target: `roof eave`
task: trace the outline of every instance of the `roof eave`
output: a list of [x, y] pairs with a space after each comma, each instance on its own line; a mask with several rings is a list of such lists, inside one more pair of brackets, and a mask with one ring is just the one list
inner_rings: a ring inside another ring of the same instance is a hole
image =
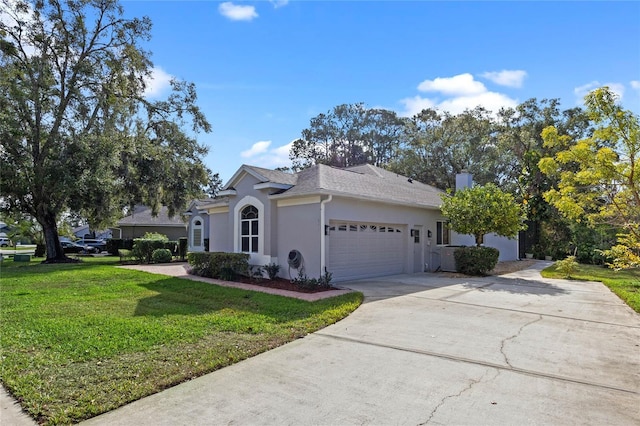
[[301, 197], [306, 197], [316, 195], [331, 195], [346, 198], [365, 201], [389, 204], [401, 206], [418, 208], [432, 210], [440, 210], [440, 205], [414, 204], [409, 204], [402, 201], [379, 199], [381, 198], [370, 197], [337, 191], [323, 190], [325, 189], [301, 194], [288, 194], [286, 193], [270, 195], [269, 198], [274, 200]]

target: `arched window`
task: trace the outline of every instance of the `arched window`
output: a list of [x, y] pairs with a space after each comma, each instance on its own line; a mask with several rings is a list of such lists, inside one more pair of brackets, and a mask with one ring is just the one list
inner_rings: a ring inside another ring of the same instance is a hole
[[201, 217], [197, 217], [192, 220], [191, 235], [191, 250], [195, 251], [199, 251], [203, 250], [203, 223]]
[[241, 252], [258, 253], [259, 233], [259, 213], [257, 208], [251, 205], [250, 205], [242, 209], [241, 214]]

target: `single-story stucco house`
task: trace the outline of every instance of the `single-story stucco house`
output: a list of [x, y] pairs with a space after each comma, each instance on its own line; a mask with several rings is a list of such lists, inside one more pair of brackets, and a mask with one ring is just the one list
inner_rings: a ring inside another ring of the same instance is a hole
[[[345, 168], [317, 165], [293, 174], [243, 164], [214, 199], [198, 200], [189, 206], [189, 251], [204, 251], [204, 239], [209, 238], [209, 251], [249, 253], [251, 265], [279, 264], [281, 277], [296, 277], [301, 269], [309, 277], [319, 277], [326, 271], [331, 273], [335, 282], [395, 274], [438, 270], [441, 265], [442, 247], [456, 243], [457, 236], [451, 234], [440, 211], [442, 191], [400, 175], [371, 165], [363, 165]], [[501, 260], [517, 259], [517, 240], [501, 249]], [[301, 258], [298, 267], [292, 267], [289, 260], [297, 255]]]
[[145, 233], [157, 233], [165, 235], [172, 241], [176, 241], [180, 238], [187, 237], [187, 224], [178, 211], [174, 217], [169, 217], [168, 212], [168, 208], [163, 206], [159, 211], [157, 216], [153, 216], [151, 207], [139, 205], [135, 207], [132, 213], [117, 222], [117, 227], [111, 228], [113, 238], [130, 239], [143, 237]]

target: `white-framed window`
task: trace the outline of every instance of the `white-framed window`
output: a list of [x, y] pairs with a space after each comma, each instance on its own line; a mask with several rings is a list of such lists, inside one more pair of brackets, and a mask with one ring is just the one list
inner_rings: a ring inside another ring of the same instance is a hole
[[264, 204], [258, 198], [248, 195], [239, 200], [233, 209], [234, 225], [234, 252], [238, 253], [241, 252], [249, 253], [252, 264], [264, 264], [270, 262], [270, 256], [265, 256], [265, 222], [266, 212]]
[[446, 245], [450, 244], [450, 231], [448, 222], [444, 221], [436, 221], [436, 245]]
[[191, 250], [196, 251], [200, 251], [204, 249], [204, 230], [203, 221], [200, 216], [197, 216], [192, 219], [191, 226]]
[[259, 250], [259, 212], [257, 208], [251, 204], [242, 209], [240, 221], [241, 227], [241, 251], [247, 253], [257, 253]]

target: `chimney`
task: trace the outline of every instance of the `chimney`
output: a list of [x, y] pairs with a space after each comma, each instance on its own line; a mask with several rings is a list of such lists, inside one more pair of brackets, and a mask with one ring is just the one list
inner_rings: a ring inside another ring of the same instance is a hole
[[461, 172], [456, 175], [456, 190], [458, 190], [473, 186], [473, 176], [465, 170], [463, 169]]

